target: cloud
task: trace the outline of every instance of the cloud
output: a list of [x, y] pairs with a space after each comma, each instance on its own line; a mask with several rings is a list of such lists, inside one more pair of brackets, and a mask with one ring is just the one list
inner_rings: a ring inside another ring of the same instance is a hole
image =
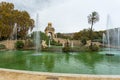
[[41, 29], [44, 29], [47, 22], [49, 22], [49, 21], [53, 23], [54, 27], [55, 27], [57, 32], [73, 32], [81, 30], [85, 28], [89, 28], [90, 26], [90, 24], [88, 24], [87, 17], [92, 11], [97, 11], [99, 13], [100, 17], [100, 21], [95, 24], [94, 27], [95, 30], [102, 30], [106, 29], [107, 15], [108, 14], [110, 15], [113, 22], [114, 26], [116, 25], [115, 23], [117, 23], [117, 24], [116, 28], [120, 26], [119, 22], [119, 18], [117, 17], [120, 17], [119, 14], [120, 13], [118, 9], [120, 8], [120, 1], [118, 0], [110, 0], [112, 1], [107, 0], [103, 1], [105, 0], [99, 0], [101, 1], [95, 0], [91, 0], [93, 1], [87, 0], [70, 0], [62, 4], [57, 6], [53, 6], [48, 8], [44, 10], [39, 13], [40, 14], [41, 26], [42, 26]]
[[52, 22], [53, 23], [53, 27], [55, 27], [57, 33], [58, 32], [75, 32], [81, 30], [85, 28], [89, 28], [90, 26], [90, 24], [88, 24], [87, 17], [92, 11], [97, 11], [99, 13], [100, 17], [100, 21], [95, 24], [94, 27], [95, 30], [102, 30], [106, 29], [107, 15], [108, 14], [110, 15], [112, 20], [111, 20], [114, 26], [119, 27], [120, 25], [119, 21], [120, 17], [119, 15], [120, 13], [119, 8], [120, 10], [120, 1], [118, 0], [84, 0], [23, 0], [25, 1], [17, 0], [0, 0], [1, 1], [6, 1], [11, 2], [15, 4], [15, 8], [18, 9], [23, 10], [27, 10], [30, 14], [32, 18], [36, 19], [36, 14], [39, 13], [39, 20], [40, 30], [44, 31], [45, 27], [46, 27], [48, 22]]
[[[0, 2], [4, 1], [13, 3], [15, 5], [15, 9], [24, 10], [28, 11], [32, 16], [39, 11], [40, 11], [48, 7], [53, 6], [58, 4], [62, 2], [64, 2], [64, 0], [58, 1], [58, 2], [55, 0], [23, 0], [25, 1], [17, 0], [0, 0]], [[54, 4], [55, 5], [53, 5], [53, 4]]]

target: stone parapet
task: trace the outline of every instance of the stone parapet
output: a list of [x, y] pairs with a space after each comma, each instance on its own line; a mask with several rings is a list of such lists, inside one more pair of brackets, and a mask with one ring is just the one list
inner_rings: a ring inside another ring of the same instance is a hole
[[41, 72], [26, 71], [18, 70], [4, 69], [1, 68], [0, 71], [0, 80], [120, 80], [120, 75], [96, 75], [82, 74], [70, 74], [56, 73]]

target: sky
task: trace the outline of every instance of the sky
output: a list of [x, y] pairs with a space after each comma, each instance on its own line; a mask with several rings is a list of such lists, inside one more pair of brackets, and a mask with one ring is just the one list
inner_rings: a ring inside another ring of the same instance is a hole
[[109, 14], [111, 21], [111, 25], [112, 23], [113, 27], [120, 27], [120, 21], [119, 23], [120, 15], [120, 0], [0, 0], [1, 3], [3, 1], [10, 2], [14, 3], [15, 7], [15, 9], [21, 10], [25, 10], [28, 11], [32, 19], [36, 20], [36, 16], [38, 13], [39, 17], [39, 30], [44, 31], [49, 21], [50, 22], [51, 22], [56, 31], [57, 34], [57, 32], [66, 33], [77, 32], [83, 29], [87, 29], [90, 28], [90, 24], [88, 24], [88, 21], [87, 16], [93, 12], [94, 11], [98, 12], [100, 20], [96, 23], [94, 24], [93, 28], [98, 31], [101, 30], [105, 30], [107, 25], [107, 17]]

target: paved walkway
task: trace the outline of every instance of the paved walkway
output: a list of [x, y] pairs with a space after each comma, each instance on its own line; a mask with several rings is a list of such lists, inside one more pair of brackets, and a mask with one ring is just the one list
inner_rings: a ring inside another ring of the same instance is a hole
[[70, 74], [56, 73], [41, 72], [26, 71], [16, 70], [4, 69], [0, 69], [0, 80], [120, 80], [120, 75], [95, 75], [81, 74]]

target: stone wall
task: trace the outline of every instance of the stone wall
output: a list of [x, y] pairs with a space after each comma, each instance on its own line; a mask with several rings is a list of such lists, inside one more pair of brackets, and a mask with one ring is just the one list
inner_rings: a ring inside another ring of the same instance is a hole
[[78, 74], [66, 74], [54, 73], [40, 72], [25, 71], [17, 70], [4, 69], [0, 69], [0, 80], [120, 80], [120, 75], [92, 75]]
[[[71, 44], [73, 41], [73, 45], [76, 46], [80, 46], [81, 44], [80, 40], [69, 40]], [[67, 42], [67, 39], [58, 38], [54, 38], [54, 39], [57, 43], [58, 41], [63, 44]]]
[[11, 50], [15, 49], [14, 45], [16, 41], [17, 40], [4, 40], [6, 41], [1, 41], [0, 44], [1, 44], [5, 45], [7, 49]]

